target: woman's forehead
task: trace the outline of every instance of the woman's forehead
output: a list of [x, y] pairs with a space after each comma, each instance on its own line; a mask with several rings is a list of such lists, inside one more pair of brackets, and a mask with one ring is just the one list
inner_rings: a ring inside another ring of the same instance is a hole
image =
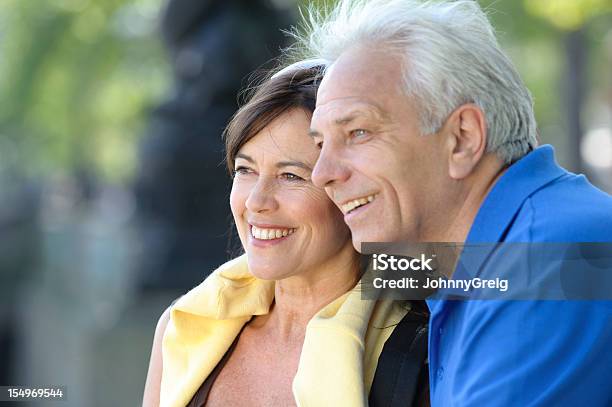
[[239, 150], [236, 158], [245, 158], [246, 155], [253, 160], [259, 160], [265, 157], [266, 160], [281, 161], [295, 161], [312, 164], [313, 166], [318, 156], [318, 150], [308, 133], [310, 124], [310, 115], [302, 110], [293, 109], [295, 110], [285, 113], [277, 118], [242, 146]]

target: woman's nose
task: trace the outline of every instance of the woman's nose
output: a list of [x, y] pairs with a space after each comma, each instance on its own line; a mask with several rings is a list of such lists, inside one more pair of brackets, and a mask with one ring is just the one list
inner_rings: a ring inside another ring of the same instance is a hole
[[276, 180], [272, 177], [260, 176], [250, 191], [245, 204], [247, 209], [252, 212], [259, 213], [272, 211], [278, 208], [278, 202], [276, 198], [277, 189]]

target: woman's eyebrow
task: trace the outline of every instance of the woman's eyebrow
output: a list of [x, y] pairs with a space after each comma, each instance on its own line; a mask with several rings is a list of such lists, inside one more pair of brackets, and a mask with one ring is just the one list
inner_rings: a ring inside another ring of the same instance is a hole
[[[303, 162], [299, 161], [289, 160], [291, 161], [281, 161], [274, 165], [278, 168], [282, 168], [291, 166], [296, 167], [302, 168], [308, 171], [312, 172], [312, 167], [307, 164]], [[254, 164], [255, 160], [251, 157], [247, 155], [242, 153], [237, 153], [235, 159], [236, 160], [240, 158]]]
[[239, 154], [236, 154], [234, 161], [238, 159], [239, 158], [241, 158], [251, 163], [254, 163], [254, 159], [247, 155], [242, 153], [237, 153]]
[[312, 168], [310, 166], [305, 163], [298, 161], [283, 161], [276, 163], [276, 168], [281, 168], [290, 166], [302, 168], [308, 171], [312, 172]]

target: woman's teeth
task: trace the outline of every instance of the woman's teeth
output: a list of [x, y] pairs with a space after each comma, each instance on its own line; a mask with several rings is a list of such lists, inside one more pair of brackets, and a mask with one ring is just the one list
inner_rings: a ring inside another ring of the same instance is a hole
[[264, 240], [269, 240], [281, 238], [289, 235], [295, 232], [296, 229], [277, 229], [259, 228], [253, 225], [252, 224], [251, 232], [253, 237], [257, 239]]
[[348, 214], [351, 211], [358, 207], [366, 204], [371, 202], [375, 199], [376, 195], [370, 195], [365, 197], [353, 200], [342, 205], [341, 208], [344, 214]]

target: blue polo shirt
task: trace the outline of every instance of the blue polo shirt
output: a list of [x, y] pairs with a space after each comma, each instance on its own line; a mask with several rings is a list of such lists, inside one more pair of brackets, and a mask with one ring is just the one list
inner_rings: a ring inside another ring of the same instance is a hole
[[[491, 300], [483, 301], [427, 300], [431, 313], [429, 343], [431, 406], [612, 406], [612, 301], [511, 301]], [[465, 243], [514, 242], [612, 242], [612, 197], [591, 185], [584, 176], [570, 173], [557, 166], [552, 146], [541, 146], [511, 166], [498, 181], [481, 206]]]

